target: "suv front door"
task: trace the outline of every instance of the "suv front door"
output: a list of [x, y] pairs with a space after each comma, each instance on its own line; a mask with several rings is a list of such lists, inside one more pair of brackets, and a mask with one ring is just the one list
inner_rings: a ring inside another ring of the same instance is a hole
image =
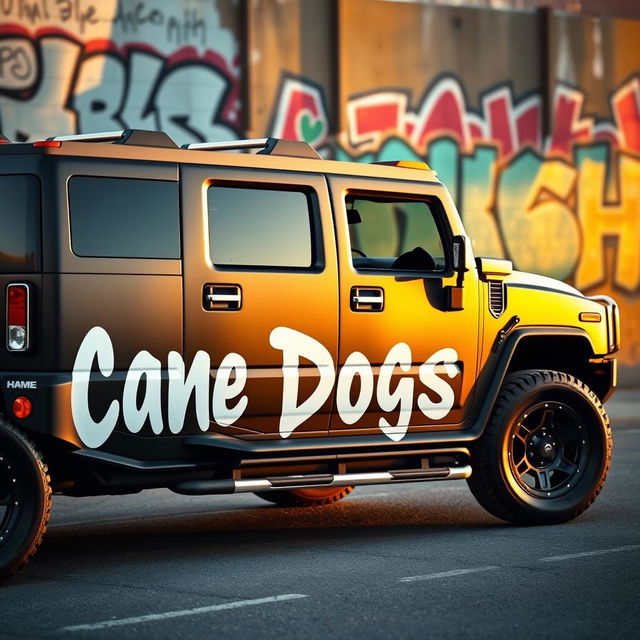
[[452, 231], [445, 210], [450, 201], [443, 187], [421, 183], [363, 180], [330, 175], [329, 182], [334, 208], [339, 249], [340, 288], [341, 292], [339, 362], [341, 370], [337, 385], [336, 409], [330, 426], [335, 433], [383, 433], [396, 442], [409, 432], [459, 428], [470, 404], [477, 362], [478, 332], [478, 282], [466, 279], [463, 310], [447, 311], [444, 286], [454, 284], [451, 250]]
[[222, 167], [182, 166], [181, 171], [184, 220], [185, 362], [211, 367], [212, 413], [210, 426], [198, 421], [200, 428], [239, 437], [268, 438], [327, 435], [333, 395], [332, 377], [337, 354], [338, 319], [338, 280], [334, 233], [326, 183], [322, 176], [282, 171], [261, 171]]

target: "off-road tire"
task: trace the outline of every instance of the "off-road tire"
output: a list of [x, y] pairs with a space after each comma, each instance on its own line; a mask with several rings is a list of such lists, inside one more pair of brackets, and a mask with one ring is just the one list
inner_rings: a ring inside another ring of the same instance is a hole
[[348, 486], [344, 487], [316, 488], [308, 488], [288, 490], [257, 492], [254, 494], [267, 501], [282, 507], [293, 507], [316, 506], [328, 505], [337, 502], [353, 491], [354, 487]]
[[499, 518], [515, 524], [539, 525], [566, 522], [578, 516], [592, 504], [604, 485], [610, 464], [612, 448], [612, 438], [609, 420], [598, 398], [583, 382], [567, 374], [548, 370], [528, 370], [512, 374], [504, 382], [484, 434], [472, 449], [472, 475], [467, 481], [474, 496], [485, 509]]
[[2, 527], [0, 534], [0, 581], [10, 577], [23, 567], [37, 551], [46, 530], [51, 510], [51, 490], [49, 473], [40, 453], [31, 441], [17, 429], [0, 418], [0, 484], [0, 500], [6, 504], [0, 507], [0, 523]]

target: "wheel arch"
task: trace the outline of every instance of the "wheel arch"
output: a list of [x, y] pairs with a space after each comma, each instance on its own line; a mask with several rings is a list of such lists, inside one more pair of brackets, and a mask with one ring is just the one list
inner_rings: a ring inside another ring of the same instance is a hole
[[524, 335], [515, 345], [505, 372], [505, 376], [518, 371], [533, 369], [542, 369], [558, 371], [571, 375], [585, 383], [603, 403], [615, 386], [615, 372], [612, 360], [603, 360], [594, 353], [592, 344], [587, 334], [577, 331], [570, 334], [551, 334], [537, 333]]
[[[615, 387], [615, 360], [604, 361], [600, 360], [597, 364], [589, 361], [596, 357], [590, 337], [584, 330], [574, 327], [550, 327], [528, 326], [513, 330], [502, 343], [493, 349], [482, 372], [478, 375], [478, 381], [481, 385], [483, 399], [478, 407], [469, 432], [470, 438], [474, 440], [481, 436], [492, 412], [499, 393], [505, 379], [509, 374], [524, 370], [536, 369], [558, 370], [580, 379], [591, 388], [601, 401], [604, 401]], [[603, 381], [598, 380], [597, 370], [604, 370]], [[535, 362], [526, 358], [535, 358]]]

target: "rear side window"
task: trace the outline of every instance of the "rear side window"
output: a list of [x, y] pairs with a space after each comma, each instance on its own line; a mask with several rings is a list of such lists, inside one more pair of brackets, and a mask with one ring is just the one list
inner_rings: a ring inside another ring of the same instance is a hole
[[147, 258], [180, 259], [180, 231], [178, 183], [167, 181], [119, 178], [74, 176], [69, 180], [69, 199], [72, 247], [76, 255], [86, 257]]
[[41, 241], [40, 218], [41, 200], [39, 179], [33, 175], [5, 175], [0, 177], [0, 271], [13, 273], [20, 272], [32, 272], [40, 270], [40, 245]]
[[314, 258], [310, 197], [304, 191], [289, 191], [260, 188], [240, 188], [212, 185], [208, 190], [209, 244], [212, 264], [230, 266], [290, 268], [309, 268], [313, 266]]

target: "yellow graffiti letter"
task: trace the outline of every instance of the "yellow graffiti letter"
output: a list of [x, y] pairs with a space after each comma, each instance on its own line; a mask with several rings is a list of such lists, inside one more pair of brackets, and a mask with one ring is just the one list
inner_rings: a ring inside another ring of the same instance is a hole
[[605, 237], [612, 236], [617, 239], [617, 257], [614, 275], [615, 283], [632, 292], [640, 283], [640, 161], [621, 155], [619, 159], [619, 204], [602, 204], [606, 183], [606, 165], [587, 159], [583, 162], [578, 181], [578, 215], [583, 232], [583, 250], [576, 273], [576, 286], [585, 290], [603, 281], [605, 277], [603, 242]]

